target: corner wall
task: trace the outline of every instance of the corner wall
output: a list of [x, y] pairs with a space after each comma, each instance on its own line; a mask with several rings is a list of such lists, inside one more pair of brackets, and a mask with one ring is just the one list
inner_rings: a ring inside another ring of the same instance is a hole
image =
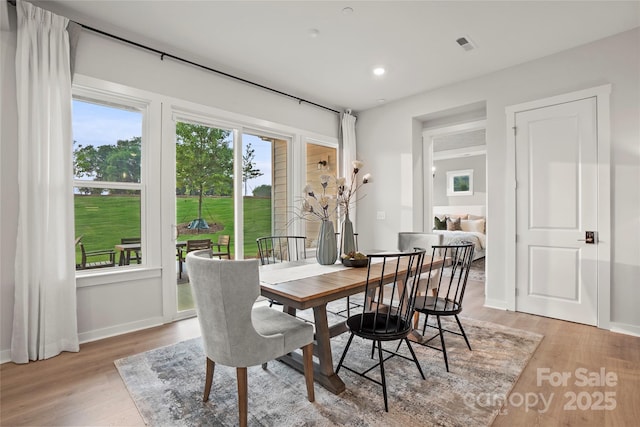
[[[504, 264], [507, 236], [502, 226], [508, 215], [504, 195], [510, 185], [506, 180], [506, 120], [505, 107], [516, 104], [610, 83], [612, 87], [611, 103], [612, 189], [612, 243], [611, 317], [612, 329], [640, 335], [640, 314], [635, 307], [640, 299], [640, 289], [637, 285], [640, 274], [640, 204], [640, 77], [640, 27], [626, 32], [560, 53], [483, 76], [430, 91], [360, 113], [358, 117], [358, 154], [376, 178], [375, 189], [360, 201], [358, 208], [359, 238], [362, 247], [390, 248], [395, 246], [398, 231], [420, 230], [411, 226], [421, 223], [422, 218], [407, 218], [405, 200], [422, 200], [422, 188], [406, 178], [404, 168], [412, 164], [405, 159], [422, 155], [413, 151], [415, 136], [415, 120], [426, 115], [478, 102], [486, 102], [487, 134], [487, 227], [488, 237], [487, 268], [487, 305], [506, 308], [506, 270]], [[386, 210], [386, 220], [376, 220], [376, 211]], [[412, 212], [423, 212], [418, 206], [412, 206]], [[413, 162], [414, 167], [421, 167], [419, 162]], [[368, 234], [362, 230], [376, 230]]]

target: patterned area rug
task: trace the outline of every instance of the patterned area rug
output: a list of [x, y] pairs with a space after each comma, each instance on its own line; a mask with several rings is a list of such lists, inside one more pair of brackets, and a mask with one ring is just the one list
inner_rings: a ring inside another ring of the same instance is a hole
[[485, 282], [485, 257], [473, 261], [469, 273], [469, 280], [480, 281]]
[[[466, 426], [489, 426], [500, 409], [497, 403], [487, 404], [486, 396], [492, 396], [491, 402], [504, 401], [542, 339], [540, 335], [467, 318], [461, 318], [474, 351], [468, 351], [462, 338], [449, 334], [446, 338], [451, 372], [446, 373], [441, 352], [418, 345], [413, 345], [427, 379], [422, 380], [414, 364], [398, 357], [388, 360], [385, 366], [389, 397], [389, 413], [384, 411], [381, 387], [346, 370], [339, 373], [348, 389], [337, 397], [319, 385], [315, 386], [316, 399], [314, 403], [307, 402], [304, 378], [301, 374], [277, 361], [270, 362], [266, 371], [259, 366], [248, 368], [249, 396], [249, 426]], [[205, 361], [200, 337], [114, 361], [116, 366], [146, 424], [153, 426], [198, 426], [202, 425], [233, 426], [238, 424], [235, 368], [216, 366], [210, 401], [202, 403]], [[353, 367], [370, 366], [371, 344], [355, 338], [345, 363]], [[336, 365], [349, 334], [343, 334], [332, 340]]]
[[[483, 257], [472, 262], [469, 272], [469, 280], [484, 282], [485, 280], [485, 258]], [[449, 271], [448, 269], [444, 269], [444, 275], [447, 276]]]

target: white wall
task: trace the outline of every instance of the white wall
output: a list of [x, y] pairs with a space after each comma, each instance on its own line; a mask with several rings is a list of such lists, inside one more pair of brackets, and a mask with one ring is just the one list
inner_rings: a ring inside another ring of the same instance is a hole
[[[461, 157], [434, 161], [433, 165], [437, 168], [433, 180], [433, 206], [464, 205], [480, 205], [484, 206], [486, 202], [486, 155], [475, 155], [477, 156]], [[447, 172], [458, 170], [473, 170], [473, 195], [458, 196], [447, 196]]]
[[[337, 114], [244, 84], [168, 59], [161, 61], [158, 56], [114, 40], [85, 31], [80, 38], [76, 60], [76, 73], [230, 112], [255, 118], [257, 123], [274, 123], [337, 139], [339, 122]], [[6, 361], [10, 347], [13, 310], [15, 241], [16, 237], [18, 196], [17, 183], [17, 150], [15, 145], [17, 129], [15, 83], [15, 8], [9, 7], [10, 24], [2, 26], [2, 65], [1, 86], [2, 90], [1, 193], [0, 221], [1, 247], [0, 355], [0, 360]], [[78, 288], [78, 328], [81, 342], [149, 326], [163, 322], [163, 310], [161, 275]], [[1, 3], [2, 12], [6, 13], [6, 2]]]
[[[640, 293], [640, 184], [640, 29], [636, 29], [567, 51], [474, 79], [457, 83], [359, 113], [357, 124], [359, 157], [377, 179], [357, 208], [361, 247], [395, 247], [397, 231], [420, 230], [422, 190], [403, 168], [413, 164], [415, 174], [420, 172], [421, 162], [412, 162], [406, 158], [420, 157], [421, 144], [416, 134], [416, 120], [439, 111], [486, 101], [487, 134], [488, 248], [487, 263], [487, 305], [506, 306], [505, 247], [507, 237], [502, 226], [507, 216], [504, 194], [507, 190], [506, 173], [506, 122], [505, 107], [516, 104], [610, 83], [612, 87], [611, 103], [612, 189], [612, 249], [611, 314], [612, 329], [640, 334], [640, 313], [637, 309]], [[376, 220], [376, 211], [386, 211], [386, 220]], [[412, 219], [406, 216], [408, 209], [414, 213]], [[405, 206], [411, 200], [414, 206]]]

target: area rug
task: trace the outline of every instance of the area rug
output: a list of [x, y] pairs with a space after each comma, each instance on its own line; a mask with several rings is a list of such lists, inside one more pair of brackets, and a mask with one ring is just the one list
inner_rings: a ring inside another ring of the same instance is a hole
[[[471, 266], [470, 266], [468, 279], [473, 281], [484, 282], [485, 280], [485, 257], [476, 260], [472, 262]], [[444, 277], [450, 277], [450, 269], [444, 269]]]
[[[468, 350], [462, 338], [451, 335], [446, 337], [450, 369], [447, 374], [441, 352], [418, 345], [413, 345], [427, 380], [422, 380], [414, 363], [395, 357], [385, 363], [389, 400], [389, 412], [385, 413], [381, 387], [346, 370], [339, 372], [347, 388], [341, 395], [334, 395], [319, 385], [315, 386], [315, 402], [308, 403], [303, 375], [277, 361], [269, 362], [266, 371], [259, 366], [248, 368], [249, 398], [249, 426], [489, 426], [500, 409], [498, 404], [487, 404], [486, 396], [492, 396], [492, 402], [504, 401], [542, 339], [541, 335], [467, 318], [461, 318], [474, 351]], [[205, 369], [205, 360], [200, 337], [114, 361], [116, 366], [145, 423], [151, 426], [233, 426], [238, 424], [236, 375], [234, 368], [216, 365], [210, 401], [202, 403]], [[370, 366], [371, 343], [355, 339], [344, 363], [353, 367]], [[349, 334], [343, 334], [332, 339], [334, 365], [338, 361]]]

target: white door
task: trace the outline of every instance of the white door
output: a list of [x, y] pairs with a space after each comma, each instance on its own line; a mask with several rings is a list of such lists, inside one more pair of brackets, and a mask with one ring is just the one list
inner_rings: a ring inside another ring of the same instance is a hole
[[[529, 313], [592, 325], [597, 323], [598, 282], [597, 277], [597, 190], [598, 178], [596, 97], [593, 97], [515, 113], [516, 189], [516, 310]], [[587, 232], [594, 232], [593, 243], [585, 237]]]

